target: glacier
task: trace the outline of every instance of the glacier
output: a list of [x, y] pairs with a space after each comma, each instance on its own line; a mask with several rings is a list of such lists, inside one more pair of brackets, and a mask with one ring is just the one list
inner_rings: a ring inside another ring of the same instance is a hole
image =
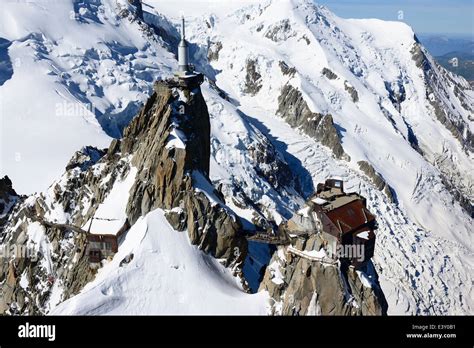
[[[0, 39], [8, 43], [7, 53], [13, 73], [0, 73], [5, 77], [0, 89], [0, 175], [8, 175], [19, 193], [47, 192], [50, 184], [59, 181], [68, 158], [83, 145], [107, 147], [112, 138], [119, 138], [123, 128], [151, 93], [154, 79], [170, 77], [177, 66], [173, 50], [182, 8], [186, 8], [187, 32], [191, 46], [191, 60], [213, 83], [202, 85], [211, 120], [211, 178], [214, 184], [222, 183], [225, 196], [230, 196], [237, 185], [252, 201], [264, 207], [267, 218], [279, 223], [298, 209], [317, 183], [335, 175], [345, 180], [346, 191], [357, 191], [367, 198], [368, 208], [376, 215], [379, 225], [374, 262], [389, 305], [389, 314], [471, 314], [474, 306], [472, 285], [474, 271], [472, 206], [474, 169], [472, 147], [474, 92], [465, 80], [442, 69], [417, 41], [414, 31], [405, 23], [365, 19], [342, 19], [325, 8], [305, 0], [225, 2], [203, 2], [143, 1], [143, 19], [122, 12], [132, 10], [125, 0], [82, 2], [67, 1], [57, 2], [2, 2]], [[80, 294], [59, 305], [52, 313], [69, 314], [156, 313], [224, 313], [223, 302], [227, 313], [263, 314], [266, 310], [266, 295], [240, 293], [226, 269], [192, 248], [179, 233], [172, 234], [158, 210], [136, 223], [119, 253]], [[286, 84], [299, 90], [312, 112], [331, 116], [347, 159], [337, 158], [329, 147], [291, 126], [278, 114], [280, 93]], [[286, 188], [278, 190], [259, 176], [245, 149], [267, 137], [300, 184], [302, 192]], [[369, 163], [393, 191], [394, 200], [387, 197], [359, 167], [360, 160]], [[196, 285], [208, 281], [212, 290], [202, 297], [192, 295], [186, 284]], [[243, 219], [250, 221], [254, 211], [228, 204]], [[124, 268], [118, 264], [132, 249], [139, 257]], [[82, 105], [83, 109], [58, 114], [58, 106]], [[155, 279], [153, 261], [163, 266], [163, 279]], [[178, 303], [160, 302], [169, 293], [177, 294]], [[152, 250], [165, 242], [171, 247], [162, 253]], [[134, 293], [141, 287], [149, 291], [140, 299]], [[146, 231], [162, 228], [164, 234], [157, 237]], [[204, 280], [197, 275], [196, 265], [203, 265]], [[187, 260], [173, 268], [173, 262], [181, 257]], [[161, 294], [161, 300], [150, 302], [156, 294]], [[53, 295], [52, 309], [58, 304]], [[253, 87], [249, 91], [247, 74]], [[249, 75], [249, 61], [254, 73]], [[439, 109], [446, 116], [440, 120]]]

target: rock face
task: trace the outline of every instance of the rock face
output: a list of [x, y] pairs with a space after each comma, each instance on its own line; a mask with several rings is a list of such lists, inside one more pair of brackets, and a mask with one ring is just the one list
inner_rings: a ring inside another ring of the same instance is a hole
[[[378, 283], [377, 276], [370, 260], [364, 269], [357, 271], [339, 264], [333, 265], [325, 264], [290, 254], [286, 246], [280, 246], [278, 250], [273, 256], [267, 269], [259, 289], [268, 291], [273, 300], [272, 307], [272, 314], [277, 315], [386, 315], [388, 305]], [[296, 246], [299, 250], [317, 250], [322, 242], [318, 235], [313, 235], [309, 239], [299, 239]]]
[[217, 61], [219, 58], [219, 54], [221, 50], [223, 47], [222, 43], [219, 41], [215, 42], [209, 42], [208, 49], [208, 56], [207, 54], [208, 60], [209, 62], [213, 61]]
[[130, 17], [130, 19], [137, 20], [135, 19], [143, 20], [143, 14], [142, 1], [140, 0], [127, 0], [127, 2], [123, 1], [117, 0], [116, 4], [119, 10], [119, 15], [124, 18], [126, 17]]
[[385, 195], [389, 198], [391, 202], [395, 202], [395, 198], [392, 192], [393, 192], [389, 185], [387, 184], [381, 175], [377, 172], [375, 170], [372, 165], [371, 165], [366, 161], [359, 161], [358, 164], [359, 168], [369, 177], [377, 189], [385, 193]]
[[79, 167], [83, 171], [99, 161], [106, 153], [106, 150], [100, 150], [95, 148], [91, 146], [87, 146], [75, 153], [67, 165], [65, 169], [70, 170]]
[[293, 37], [297, 35], [295, 31], [293, 30], [289, 20], [288, 19], [284, 19], [274, 24], [269, 27], [265, 34], [265, 37], [275, 42], [283, 41], [289, 39], [287, 38]]
[[[86, 253], [86, 234], [73, 231], [69, 226], [81, 226], [94, 215], [98, 205], [103, 201], [116, 181], [127, 175], [130, 168], [126, 161], [105, 156], [103, 150], [89, 147], [77, 152], [69, 163], [70, 167], [59, 180], [51, 185], [46, 192], [30, 196], [15, 208], [4, 225], [0, 235], [0, 243], [8, 252], [7, 257], [0, 259], [0, 291], [3, 295], [0, 299], [0, 313], [13, 314], [45, 314], [54, 302], [65, 299], [79, 292], [86, 283], [93, 279], [96, 271], [90, 267]], [[51, 296], [54, 290], [58, 298]], [[101, 153], [102, 157], [94, 156]]]
[[[63, 176], [45, 192], [28, 197], [8, 215], [0, 235], [0, 244], [9, 250], [14, 247], [16, 252], [0, 260], [0, 313], [13, 314], [44, 314], [59, 301], [63, 301], [80, 291], [95, 275], [96, 270], [90, 266], [86, 250], [86, 233], [80, 229], [94, 214], [114, 186], [132, 175], [133, 166], [134, 181], [127, 198], [126, 213], [131, 225], [141, 216], [156, 208], [163, 208], [171, 225], [177, 230], [187, 230], [191, 241], [205, 252], [221, 259], [223, 264], [233, 267], [236, 274], [241, 274], [241, 265], [247, 254], [247, 241], [243, 235], [241, 222], [225, 204], [221, 196], [213, 187], [208, 177], [210, 156], [210, 123], [206, 104], [198, 87], [190, 89], [173, 87], [168, 83], [160, 82], [155, 85], [155, 91], [141, 111], [125, 130], [123, 140], [113, 140], [107, 151], [86, 147], [74, 154]], [[8, 177], [0, 180], [0, 199], [16, 197]]]
[[329, 69], [325, 67], [322, 70], [322, 74], [328, 78], [328, 79], [333, 80], [337, 79], [338, 77], [334, 72]]
[[247, 59], [246, 64], [246, 72], [245, 83], [244, 87], [243, 92], [247, 94], [254, 95], [258, 93], [262, 87], [262, 77], [258, 70], [258, 65], [256, 59]]
[[143, 18], [143, 11], [142, 4], [142, 0], [128, 0], [129, 4], [135, 7], [135, 15], [139, 18]]
[[284, 160], [266, 137], [262, 137], [259, 142], [256, 143], [249, 146], [248, 152], [253, 161], [255, 170], [256, 170], [257, 174], [263, 177], [277, 190], [286, 187], [298, 187], [298, 181], [293, 176], [290, 168]]
[[8, 176], [6, 176], [0, 179], [0, 228], [6, 220], [7, 220], [8, 216], [13, 209], [16, 203], [20, 200], [20, 196], [14, 191], [12, 183]]
[[283, 74], [292, 77], [295, 75], [296, 71], [297, 70], [293, 67], [288, 66], [288, 64], [287, 63], [283, 61], [279, 61], [279, 66]]
[[346, 81], [344, 83], [344, 87], [345, 89], [350, 95], [353, 102], [356, 103], [359, 101], [359, 98], [357, 90], [351, 85]]
[[303, 97], [301, 92], [290, 84], [286, 84], [282, 89], [282, 91], [278, 99], [279, 105], [277, 113], [285, 119], [291, 126], [300, 128], [303, 132], [331, 149], [336, 157], [349, 160], [349, 156], [344, 152], [336, 129], [331, 115], [324, 115], [312, 112], [309, 108]]
[[132, 224], [141, 216], [156, 208], [168, 210], [168, 221], [178, 230], [187, 229], [191, 242], [201, 247], [204, 251], [224, 260], [226, 265], [239, 264], [245, 257], [247, 249], [246, 241], [243, 236], [240, 220], [227, 208], [208, 178], [210, 158], [210, 123], [206, 104], [199, 89], [193, 90], [173, 90], [165, 83], [161, 82], [156, 84], [154, 93], [143, 109], [126, 130], [119, 149], [124, 155], [133, 153], [132, 164], [138, 168], [139, 174], [130, 192], [127, 213]]

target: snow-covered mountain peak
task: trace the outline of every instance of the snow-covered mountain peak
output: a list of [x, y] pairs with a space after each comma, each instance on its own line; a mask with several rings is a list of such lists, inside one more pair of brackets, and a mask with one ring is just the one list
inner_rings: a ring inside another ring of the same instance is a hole
[[[374, 263], [389, 304], [389, 313], [469, 313], [474, 307], [471, 294], [472, 274], [473, 130], [474, 93], [466, 81], [440, 67], [416, 39], [412, 29], [403, 22], [389, 22], [372, 19], [343, 19], [309, 0], [224, 2], [210, 1], [185, 1], [181, 7], [174, 1], [151, 1], [104, 0], [91, 2], [71, 1], [52, 2], [6, 2], [0, 14], [0, 54], [8, 59], [1, 67], [0, 94], [2, 106], [0, 175], [9, 174], [18, 193], [43, 191], [28, 200], [34, 201], [43, 195], [52, 217], [62, 210], [59, 196], [66, 182], [82, 175], [80, 169], [61, 175], [70, 157], [86, 144], [105, 149], [113, 138], [122, 138], [122, 131], [153, 92], [153, 81], [171, 76], [177, 65], [174, 53], [179, 35], [179, 19], [184, 8], [192, 63], [209, 78], [201, 87], [210, 118], [210, 179], [225, 198], [227, 206], [239, 217], [246, 229], [280, 223], [289, 218], [315, 189], [316, 184], [330, 177], [342, 177], [348, 190], [362, 193], [379, 223]], [[147, 225], [161, 221], [161, 212], [154, 212], [133, 229], [142, 234]], [[116, 169], [118, 177], [127, 173], [128, 159], [123, 159]], [[61, 218], [67, 219], [77, 213], [82, 202]], [[99, 163], [94, 165], [93, 177], [103, 169]], [[110, 184], [120, 191], [122, 180]], [[33, 236], [38, 229], [26, 226]], [[103, 279], [105, 285], [117, 278]]]

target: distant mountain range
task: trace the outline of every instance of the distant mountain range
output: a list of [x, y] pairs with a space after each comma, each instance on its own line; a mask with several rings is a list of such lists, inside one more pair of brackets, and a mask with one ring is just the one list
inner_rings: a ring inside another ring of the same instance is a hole
[[462, 52], [458, 51], [454, 51], [441, 56], [437, 56], [436, 59], [440, 64], [448, 70], [453, 72], [465, 78], [472, 83], [474, 82], [474, 54], [470, 53]]
[[443, 34], [418, 34], [417, 36], [422, 43], [430, 52], [434, 56], [442, 56], [448, 53], [453, 52], [462, 52], [471, 54], [474, 54], [474, 37], [466, 35], [466, 36]]
[[[464, 36], [453, 36], [441, 34], [437, 35], [430, 34], [432, 35], [419, 35], [418, 37], [423, 44], [443, 67], [465, 78], [472, 83], [474, 82], [474, 37]], [[457, 58], [457, 63], [458, 64], [452, 59]]]

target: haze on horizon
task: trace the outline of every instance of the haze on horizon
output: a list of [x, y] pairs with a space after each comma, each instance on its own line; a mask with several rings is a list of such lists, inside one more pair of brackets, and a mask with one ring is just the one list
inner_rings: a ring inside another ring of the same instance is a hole
[[319, 4], [324, 5], [339, 16], [345, 18], [377, 18], [385, 20], [398, 20], [403, 21], [412, 26], [416, 33], [425, 35], [442, 34], [446, 34], [450, 36], [464, 36], [474, 39], [474, 0], [358, 0], [315, 0]]

